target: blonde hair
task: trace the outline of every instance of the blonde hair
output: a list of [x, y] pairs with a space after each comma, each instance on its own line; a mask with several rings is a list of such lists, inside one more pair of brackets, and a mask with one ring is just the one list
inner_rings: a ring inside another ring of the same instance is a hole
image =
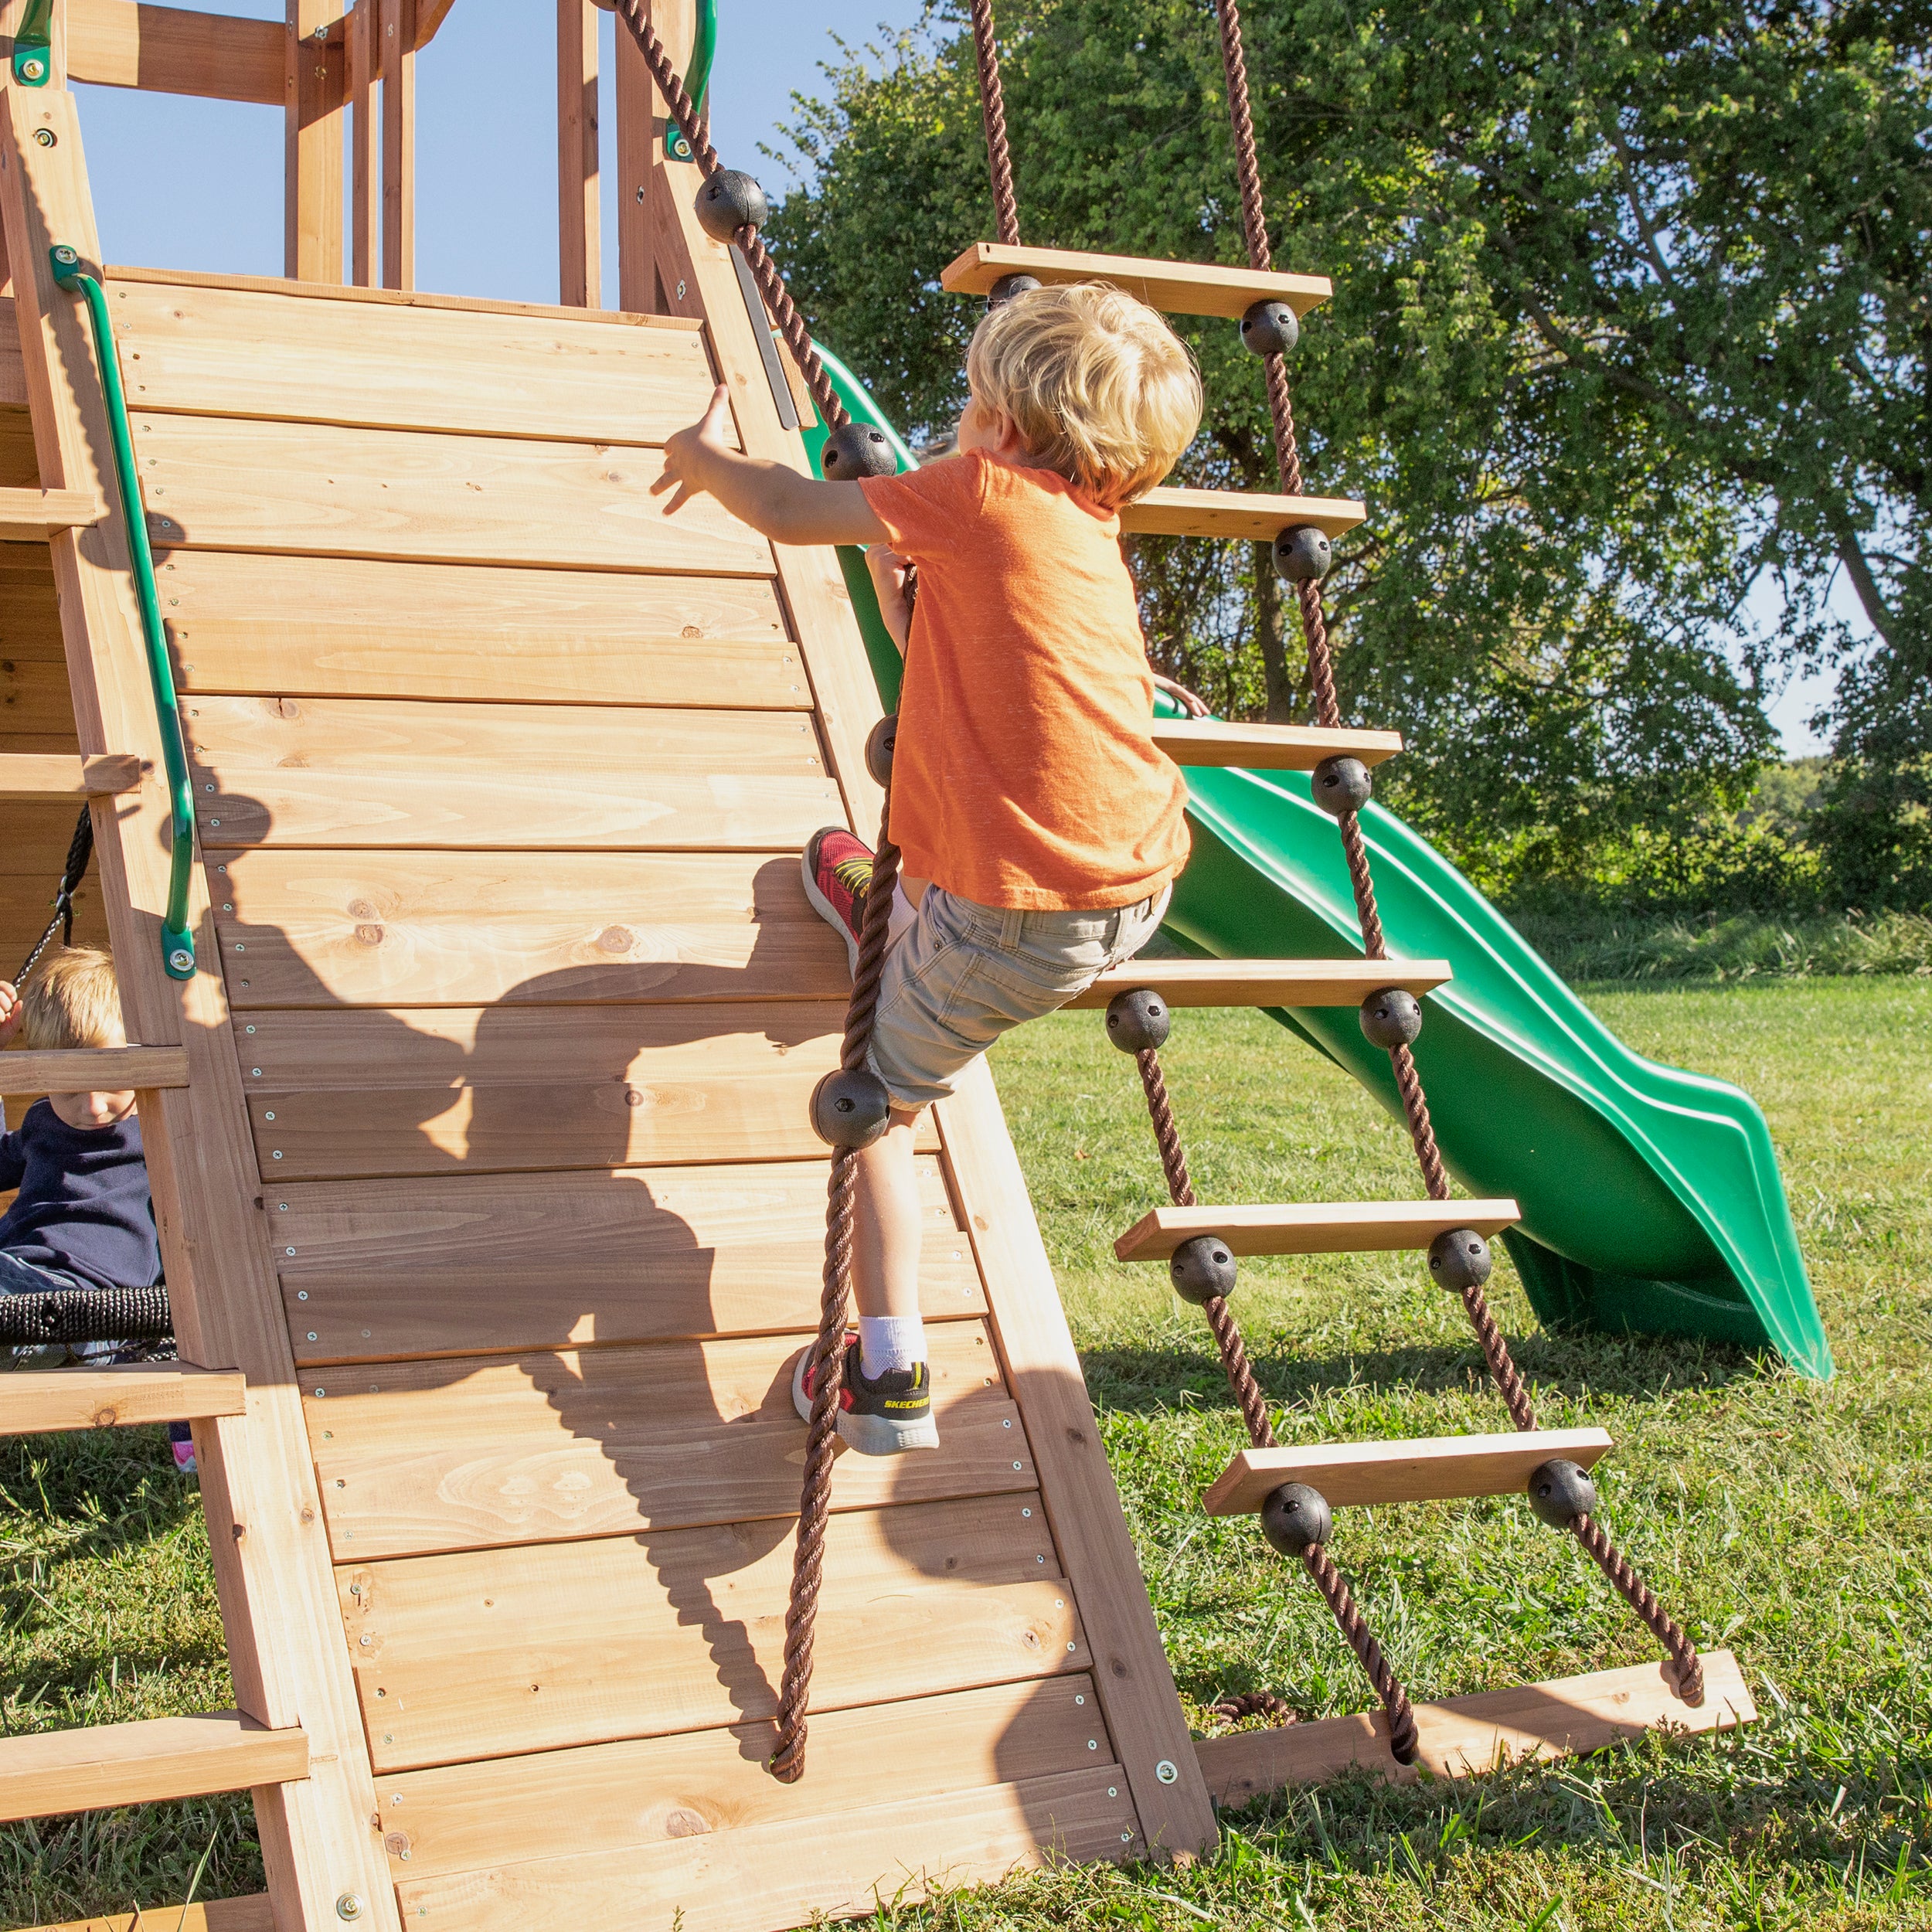
[[37, 1050], [86, 1048], [121, 1043], [125, 1038], [123, 1017], [111, 957], [107, 952], [94, 949], [66, 948], [57, 951], [39, 969], [22, 995], [22, 1030], [27, 1047]]
[[1010, 417], [1032, 457], [1104, 507], [1114, 509], [1144, 495], [1168, 473], [1196, 434], [1204, 403], [1200, 378], [1189, 352], [1155, 311], [1131, 296], [1102, 283], [1041, 287], [1019, 294], [988, 313], [975, 330], [967, 353], [967, 375], [975, 398]]

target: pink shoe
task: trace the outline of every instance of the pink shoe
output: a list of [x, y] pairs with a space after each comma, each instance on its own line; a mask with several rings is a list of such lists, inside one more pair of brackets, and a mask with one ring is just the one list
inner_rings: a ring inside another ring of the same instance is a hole
[[850, 832], [839, 827], [827, 827], [814, 834], [801, 856], [801, 871], [805, 894], [819, 914], [846, 939], [851, 971], [855, 975], [861, 931], [873, 865], [873, 852]]

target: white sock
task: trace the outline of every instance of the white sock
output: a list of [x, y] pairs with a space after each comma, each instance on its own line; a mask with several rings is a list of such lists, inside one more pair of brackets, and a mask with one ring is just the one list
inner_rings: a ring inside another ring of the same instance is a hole
[[869, 1380], [889, 1371], [909, 1369], [926, 1359], [922, 1316], [915, 1314], [904, 1316], [858, 1317], [862, 1371]]

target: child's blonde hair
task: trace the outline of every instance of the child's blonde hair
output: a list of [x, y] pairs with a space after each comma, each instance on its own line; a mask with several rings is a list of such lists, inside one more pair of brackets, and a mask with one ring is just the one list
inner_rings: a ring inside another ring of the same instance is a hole
[[1033, 458], [1105, 508], [1115, 509], [1144, 495], [1168, 473], [1196, 434], [1203, 406], [1200, 377], [1189, 351], [1158, 313], [1130, 295], [1101, 283], [1047, 286], [1022, 293], [989, 312], [976, 328], [968, 351], [967, 375], [975, 398], [1010, 417]]
[[124, 1021], [111, 957], [106, 951], [92, 949], [60, 949], [39, 968], [22, 995], [22, 1030], [26, 1046], [35, 1050], [53, 1050], [116, 1045], [125, 1042]]

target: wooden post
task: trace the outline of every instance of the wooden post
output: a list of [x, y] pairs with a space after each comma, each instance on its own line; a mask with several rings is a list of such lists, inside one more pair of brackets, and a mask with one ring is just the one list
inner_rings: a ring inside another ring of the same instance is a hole
[[[677, 312], [657, 263], [658, 220], [652, 213], [652, 197], [665, 191], [662, 139], [665, 109], [634, 40], [620, 21], [615, 75], [617, 119], [619, 308], [630, 312]], [[688, 64], [696, 34], [696, 0], [654, 0], [650, 10], [654, 26], [680, 73]]]
[[287, 0], [287, 43], [285, 54], [285, 274], [297, 280], [339, 283], [342, 279], [342, 193], [343, 184], [341, 71], [344, 51], [340, 29], [332, 38], [328, 29], [336, 15], [337, 0]]
[[394, 289], [413, 289], [415, 280], [414, 231], [415, 87], [417, 0], [381, 0], [382, 39], [383, 185], [383, 286]]
[[[560, 301], [563, 305], [595, 308], [600, 304], [598, 10], [592, 0], [558, 0], [558, 155], [560, 223]], [[628, 39], [628, 31], [619, 24], [620, 39]]]
[[[337, 1926], [352, 1898], [360, 1932], [401, 1932], [380, 1832], [367, 1744], [344, 1645], [319, 1495], [267, 1231], [203, 871], [196, 868], [189, 915], [204, 968], [184, 985], [165, 975], [158, 919], [167, 891], [168, 798], [161, 785], [94, 805], [98, 876], [129, 1032], [144, 1042], [186, 1049], [190, 1086], [141, 1098], [141, 1117], [157, 1224], [182, 1354], [246, 1377], [247, 1413], [195, 1423], [202, 1492], [238, 1706], [258, 1723], [306, 1730], [312, 1754], [307, 1779], [255, 1788], [256, 1817], [279, 1926]], [[83, 309], [53, 284], [47, 250], [57, 240], [97, 263], [99, 247], [72, 94], [0, 88], [0, 213], [17, 272], [15, 295], [37, 461], [43, 483], [115, 500], [115, 479], [100, 468], [111, 440]], [[50, 544], [77, 728], [83, 756], [121, 750], [159, 766], [162, 754], [131, 583], [127, 530], [117, 512], [97, 525], [56, 534]]]
[[352, 278], [355, 286], [376, 286], [383, 216], [379, 107], [379, 0], [359, 0], [345, 19], [349, 41], [349, 85], [352, 103]]

